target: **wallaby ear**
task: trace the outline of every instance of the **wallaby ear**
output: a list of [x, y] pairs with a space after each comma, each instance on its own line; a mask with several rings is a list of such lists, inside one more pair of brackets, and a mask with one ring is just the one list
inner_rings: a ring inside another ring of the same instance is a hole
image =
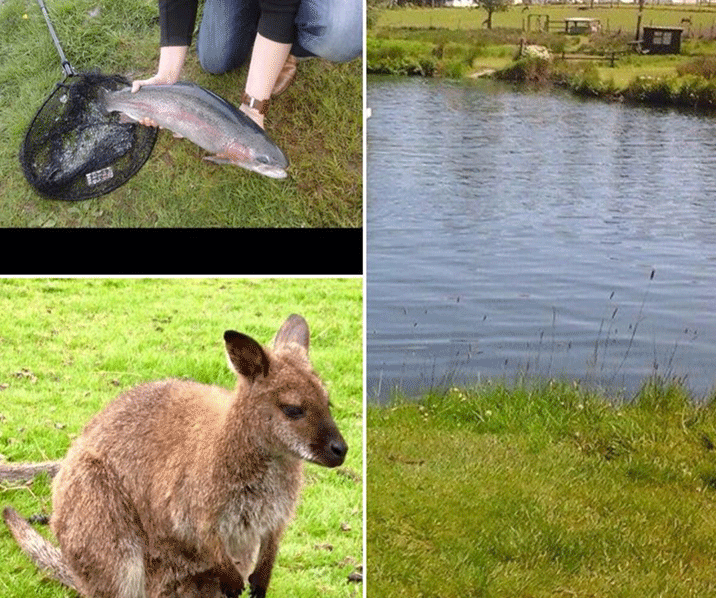
[[309, 347], [309, 338], [310, 334], [307, 322], [302, 316], [295, 314], [291, 314], [278, 331], [274, 340], [274, 347], [277, 348], [292, 343], [297, 344], [303, 348], [307, 354]]
[[247, 335], [231, 330], [224, 332], [224, 337], [229, 364], [236, 373], [245, 377], [253, 382], [260, 375], [266, 377], [269, 372], [269, 359], [259, 343]]

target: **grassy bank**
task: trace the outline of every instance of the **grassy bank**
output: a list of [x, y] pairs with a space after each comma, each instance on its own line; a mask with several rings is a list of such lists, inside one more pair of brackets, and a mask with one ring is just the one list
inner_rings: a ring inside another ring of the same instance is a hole
[[[331, 391], [333, 414], [350, 448], [345, 465], [335, 470], [305, 465], [305, 485], [300, 505], [282, 543], [270, 587], [271, 594], [314, 598], [325, 595], [353, 598], [362, 588], [345, 580], [362, 560], [362, 287], [360, 279], [306, 279], [76, 280], [0, 280], [0, 455], [14, 462], [59, 459], [91, 416], [120, 392], [143, 381], [172, 377], [186, 377], [231, 388], [236, 382], [223, 353], [223, 331], [232, 327], [268, 344], [285, 317], [292, 312], [304, 314], [311, 328], [311, 360]], [[0, 525], [0, 594], [5, 598], [74, 596], [54, 582], [47, 581], [19, 550], [4, 526]], [[12, 487], [0, 484], [0, 505], [10, 504], [26, 515], [52, 511], [48, 480], [38, 479], [33, 484]]]
[[367, 596], [452, 597], [577, 596], [622, 597], [711, 595], [716, 589], [713, 573], [716, 562], [712, 539], [716, 530], [716, 410], [712, 404], [697, 406], [681, 386], [651, 381], [630, 404], [617, 404], [571, 385], [554, 382], [513, 389], [487, 383], [472, 389], [451, 389], [447, 394], [426, 396], [419, 403], [397, 403], [389, 408], [368, 407]]
[[[623, 67], [617, 72], [611, 73], [591, 62], [569, 62], [531, 57], [524, 57], [493, 73], [496, 79], [521, 83], [544, 84], [549, 83], [568, 88], [578, 95], [643, 104], [711, 111], [716, 107], [716, 79], [713, 74], [714, 59], [707, 57], [695, 58], [665, 70], [660, 74], [641, 74], [626, 82]], [[648, 72], [654, 72], [653, 66]], [[621, 81], [617, 78], [621, 72]]]
[[[597, 8], [587, 9], [559, 6], [542, 6], [521, 9], [515, 8], [494, 15], [495, 29], [483, 29], [484, 11], [475, 9], [412, 9], [379, 11], [369, 34], [367, 49], [367, 72], [446, 77], [457, 79], [493, 73], [500, 79], [520, 82], [551, 83], [566, 87], [581, 95], [653, 104], [710, 110], [716, 105], [716, 82], [712, 65], [716, 47], [716, 11], [668, 7], [645, 8], [642, 24], [682, 26], [686, 29], [680, 55], [640, 55], [630, 51], [629, 42], [634, 39], [637, 11], [632, 7]], [[599, 18], [603, 28], [601, 33], [592, 35], [564, 36], [551, 27], [549, 32], [525, 29], [529, 15], [548, 17], [553, 24], [569, 16]], [[531, 58], [518, 58], [520, 42], [547, 47], [553, 56], [549, 61]]]
[[[6, 0], [0, 6], [0, 131], [5, 142], [0, 146], [0, 225], [18, 227], [357, 227], [362, 225], [362, 61], [335, 65], [318, 59], [301, 62], [297, 79], [285, 94], [273, 101], [266, 123], [267, 132], [291, 159], [289, 180], [276, 181], [236, 167], [220, 166], [201, 160], [206, 152], [187, 140], [175, 140], [169, 131], [161, 131], [153, 154], [137, 176], [109, 195], [79, 203], [49, 201], [36, 196], [24, 179], [17, 156], [25, 132], [35, 113], [63, 76], [60, 61], [36, 0]], [[52, 0], [46, 4], [69, 62], [77, 69], [99, 69], [106, 74], [119, 73], [131, 79], [151, 76], [157, 67], [159, 51], [158, 7], [155, 0], [129, 0], [122, 2]], [[202, 72], [192, 46], [182, 77], [202, 85], [238, 105], [243, 89], [247, 69], [218, 77]]]

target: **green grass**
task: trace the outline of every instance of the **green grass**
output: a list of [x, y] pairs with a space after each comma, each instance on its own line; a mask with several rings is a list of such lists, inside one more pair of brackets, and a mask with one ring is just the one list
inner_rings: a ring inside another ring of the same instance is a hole
[[[528, 14], [547, 14], [552, 22], [571, 17], [596, 18], [600, 20], [602, 28], [613, 33], [618, 31], [635, 33], [638, 10], [636, 6], [596, 7], [583, 9], [574, 6], [548, 6], [536, 5], [524, 10], [524, 6], [513, 7], [504, 12], [493, 13], [493, 28], [521, 29], [523, 21]], [[374, 25], [375, 29], [408, 27], [417, 28], [443, 28], [454, 30], [482, 29], [486, 11], [476, 8], [443, 8], [421, 9], [408, 8], [379, 11]], [[642, 25], [667, 26], [682, 26], [681, 19], [691, 19], [691, 32], [698, 37], [716, 37], [716, 10], [711, 8], [690, 6], [645, 6], [643, 13]]]
[[[0, 285], [0, 453], [12, 462], [60, 459], [90, 417], [123, 390], [143, 381], [182, 376], [231, 388], [236, 378], [227, 368], [222, 339], [226, 328], [245, 332], [266, 344], [291, 312], [303, 314], [311, 328], [311, 360], [330, 390], [334, 416], [350, 448], [345, 464], [334, 471], [309, 464], [305, 466], [305, 484], [298, 510], [283, 539], [269, 593], [314, 598], [322, 595], [353, 597], [361, 592], [360, 585], [346, 583], [346, 578], [362, 560], [362, 281], [358, 279], [2, 279]], [[73, 596], [71, 592], [44, 578], [22, 553], [0, 523], [0, 596], [11, 598]], [[25, 515], [51, 511], [50, 488], [46, 479], [39, 479], [29, 486], [0, 485], [0, 505], [12, 505]]]
[[[570, 6], [532, 6], [495, 13], [495, 29], [487, 31], [483, 26], [484, 11], [475, 9], [421, 9], [373, 10], [367, 48], [367, 72], [438, 76], [456, 79], [494, 72], [500, 79], [560, 84], [582, 95], [712, 111], [716, 103], [716, 85], [707, 64], [698, 65], [716, 52], [716, 10], [690, 7], [646, 7], [641, 25], [661, 25], [684, 26], [685, 32], [680, 55], [638, 55], [630, 50], [628, 42], [634, 39], [637, 11], [634, 6], [598, 7], [583, 10]], [[552, 26], [549, 33], [534, 30], [523, 33], [529, 15], [548, 15], [553, 24], [569, 16], [600, 18], [603, 29], [599, 35], [565, 36]], [[556, 58], [549, 63], [535, 65], [533, 61], [514, 61], [522, 37], [527, 43], [547, 46]], [[610, 56], [615, 51], [619, 57], [613, 67], [608, 60], [573, 60], [578, 57]], [[573, 59], [564, 61], [559, 59], [563, 52]], [[690, 19], [691, 23], [682, 23], [682, 19]]]
[[601, 597], [706, 596], [715, 593], [713, 537], [716, 532], [716, 410], [712, 404], [696, 405], [683, 387], [661, 381], [649, 381], [632, 403], [612, 402], [572, 385], [554, 382], [516, 389], [488, 383], [471, 389], [452, 389], [444, 395], [427, 395], [418, 404], [398, 400], [392, 407], [368, 407], [367, 482], [367, 595], [401, 597], [510, 597], [597, 596]]
[[[300, 62], [297, 79], [285, 94], [273, 101], [266, 123], [267, 132], [290, 158], [289, 179], [276, 181], [236, 167], [220, 166], [203, 161], [204, 150], [185, 140], [175, 140], [169, 131], [161, 131], [152, 156], [136, 176], [108, 196], [77, 203], [46, 200], [36, 195], [25, 180], [16, 155], [31, 119], [64, 75], [40, 8], [34, 0], [5, 0], [0, 6], [0, 133], [5, 141], [0, 148], [0, 225], [7, 227], [356, 227], [362, 224], [362, 60], [336, 65], [317, 59]], [[158, 65], [159, 37], [157, 5], [151, 0], [109, 2], [102, 0], [55, 0], [48, 2], [50, 15], [68, 60], [77, 69], [99, 69], [105, 73], [121, 73], [130, 79], [151, 76]], [[181, 78], [199, 83], [238, 105], [243, 89], [247, 69], [218, 77], [202, 72], [192, 47]]]

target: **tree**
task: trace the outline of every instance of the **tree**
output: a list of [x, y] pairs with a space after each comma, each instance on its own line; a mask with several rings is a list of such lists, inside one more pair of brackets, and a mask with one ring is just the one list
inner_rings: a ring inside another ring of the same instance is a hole
[[484, 23], [488, 29], [492, 29], [492, 15], [496, 12], [503, 12], [508, 10], [510, 5], [510, 0], [479, 0], [479, 5], [487, 11], [487, 17], [484, 22]]

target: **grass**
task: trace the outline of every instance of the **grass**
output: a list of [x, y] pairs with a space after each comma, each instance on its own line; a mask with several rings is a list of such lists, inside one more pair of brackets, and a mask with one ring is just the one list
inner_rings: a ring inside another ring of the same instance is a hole
[[711, 540], [716, 532], [716, 410], [713, 403], [696, 405], [683, 387], [663, 380], [648, 380], [633, 402], [614, 402], [571, 384], [554, 382], [511, 388], [491, 383], [425, 396], [418, 403], [398, 400], [390, 408], [368, 407], [367, 566], [367, 596], [420, 597], [515, 597], [580, 596], [619, 597], [712, 595], [716, 587], [712, 572], [716, 563]]
[[[547, 14], [552, 22], [571, 17], [598, 18], [603, 28], [613, 32], [621, 31], [635, 33], [638, 10], [636, 6], [596, 6], [592, 8], [579, 6], [559, 5], [538, 5], [527, 8], [520, 6], [514, 7], [504, 12], [493, 13], [493, 29], [521, 29], [527, 14]], [[376, 29], [384, 28], [443, 28], [451, 30], [468, 30], [481, 29], [487, 12], [477, 8], [454, 8], [410, 9], [380, 10], [374, 25]], [[687, 24], [681, 24], [682, 19], [691, 19], [690, 29], [693, 35], [703, 37], [716, 35], [716, 11], [710, 8], [685, 5], [679, 6], [663, 6], [647, 5], [643, 12], [642, 25], [669, 26], [681, 26], [688, 28]]]
[[[36, 195], [24, 179], [16, 154], [34, 114], [64, 75], [42, 13], [34, 0], [4, 0], [0, 5], [0, 131], [6, 142], [0, 146], [0, 226], [11, 227], [357, 227], [362, 225], [362, 60], [339, 65], [316, 59], [301, 62], [296, 80], [286, 93], [273, 102], [266, 123], [268, 133], [291, 160], [289, 180], [276, 181], [239, 168], [215, 165], [200, 159], [206, 152], [186, 140], [175, 140], [169, 131], [162, 131], [151, 157], [137, 175], [110, 195], [78, 203], [49, 201]], [[129, 0], [117, 3], [100, 0], [52, 0], [47, 7], [68, 60], [77, 70], [98, 69], [105, 73], [120, 73], [131, 79], [154, 75], [160, 53], [157, 5], [151, 0]], [[192, 47], [182, 77], [208, 88], [238, 105], [245, 81], [245, 69], [219, 77], [202, 72]]]
[[[311, 326], [311, 357], [331, 393], [334, 416], [350, 448], [345, 464], [336, 470], [306, 464], [304, 489], [298, 511], [282, 542], [269, 593], [310, 598], [327, 595], [351, 598], [362, 592], [360, 585], [346, 583], [346, 578], [362, 561], [362, 288], [361, 279], [5, 279], [0, 280], [0, 453], [12, 462], [60, 459], [90, 417], [121, 391], [143, 381], [174, 377], [186, 377], [231, 388], [236, 380], [226, 365], [221, 335], [229, 327], [244, 332], [267, 344], [287, 315], [301, 312]], [[5, 598], [73, 596], [71, 592], [44, 578], [20, 551], [4, 526], [0, 525], [0, 594]], [[50, 488], [47, 479], [38, 479], [31, 485], [15, 487], [0, 484], [0, 505], [10, 504], [26, 515], [51, 511]]]
[[[716, 53], [716, 10], [692, 7], [646, 7], [641, 24], [683, 26], [685, 31], [681, 55], [639, 55], [630, 51], [628, 42], [633, 40], [636, 27], [637, 11], [633, 6], [604, 7], [534, 6], [494, 13], [495, 28], [489, 31], [483, 28], [484, 11], [472, 9], [425, 9], [373, 10], [367, 48], [367, 72], [438, 76], [456, 79], [494, 72], [497, 77], [508, 80], [550, 82], [565, 86], [582, 95], [709, 110], [716, 106], [716, 83], [712, 83], [711, 70], [704, 60]], [[564, 36], [551, 26], [549, 33], [535, 30], [524, 32], [529, 15], [547, 15], [553, 25], [569, 16], [600, 18], [604, 30], [598, 35]], [[518, 47], [523, 37], [526, 43], [547, 46], [556, 58], [548, 64], [536, 64], [531, 60], [514, 62]], [[615, 51], [619, 57], [613, 67], [608, 60], [573, 60], [578, 57], [610, 56]], [[573, 58], [566, 61], [559, 60], [563, 52]]]

